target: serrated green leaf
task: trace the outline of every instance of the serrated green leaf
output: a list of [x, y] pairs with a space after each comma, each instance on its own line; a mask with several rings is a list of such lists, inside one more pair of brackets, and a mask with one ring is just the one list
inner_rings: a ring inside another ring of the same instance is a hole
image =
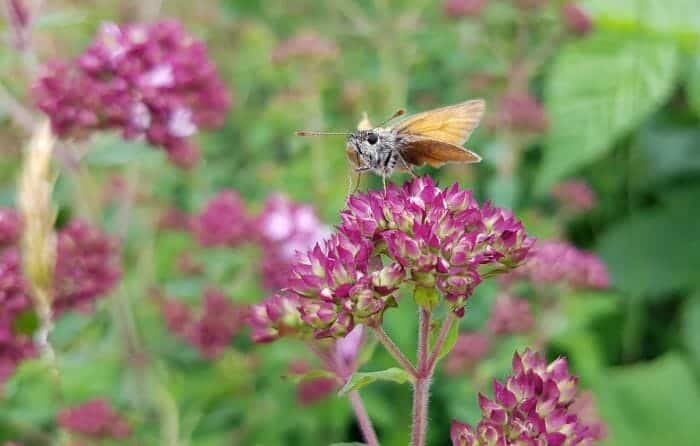
[[666, 292], [695, 286], [700, 283], [696, 268], [700, 263], [700, 208], [697, 207], [696, 196], [688, 195], [685, 199], [673, 200], [667, 207], [636, 214], [612, 227], [599, 239], [598, 249], [611, 274], [614, 286], [636, 297], [647, 298]]
[[541, 194], [547, 192], [553, 183], [598, 159], [611, 150], [615, 142], [637, 125], [661, 104], [671, 92], [677, 72], [677, 52], [674, 44], [647, 38], [626, 39], [604, 34], [576, 42], [564, 48], [555, 63], [546, 87], [545, 104], [551, 123], [544, 149], [544, 156], [535, 190]]
[[377, 381], [391, 381], [402, 384], [412, 380], [411, 376], [404, 370], [396, 367], [374, 372], [359, 372], [352, 375], [351, 377], [338, 393], [341, 396]]
[[669, 354], [652, 362], [613, 369], [596, 381], [594, 388], [600, 413], [610, 432], [609, 444], [617, 445], [655, 446], [660, 445], [689, 446], [696, 445], [699, 431], [697, 421], [697, 408], [700, 403], [700, 391], [696, 379], [685, 361], [678, 354]]
[[414, 290], [414, 300], [416, 304], [430, 311], [437, 306], [440, 297], [438, 291], [435, 287], [430, 287], [416, 286]]

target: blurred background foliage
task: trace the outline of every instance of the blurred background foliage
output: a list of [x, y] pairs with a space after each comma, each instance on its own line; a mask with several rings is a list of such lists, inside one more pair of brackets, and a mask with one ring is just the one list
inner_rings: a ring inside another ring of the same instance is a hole
[[[327, 444], [361, 439], [346, 400], [332, 395], [314, 404], [299, 406], [295, 384], [284, 377], [291, 359], [311, 359], [302, 347], [286, 341], [256, 347], [243, 334], [216, 360], [206, 360], [165, 330], [158, 306], [150, 299], [152, 287], [194, 304], [207, 284], [215, 284], [241, 303], [258, 302], [266, 293], [251, 271], [261, 253], [253, 248], [201, 251], [186, 234], [153, 230], [159, 215], [170, 206], [194, 214], [221, 188], [232, 188], [243, 196], [251, 213], [260, 210], [267, 195], [282, 191], [296, 201], [311, 203], [325, 222], [335, 225], [347, 194], [349, 172], [342, 138], [305, 139], [292, 136], [296, 129], [353, 129], [364, 111], [377, 123], [402, 106], [414, 112], [475, 97], [486, 97], [489, 115], [467, 146], [484, 156], [482, 164], [423, 170], [445, 185], [456, 181], [501, 206], [512, 207], [531, 233], [543, 239], [560, 237], [601, 256], [612, 276], [609, 291], [563, 292], [559, 297], [562, 309], [552, 324], [547, 355], [566, 354], [583, 387], [591, 390], [609, 430], [608, 445], [695, 445], [700, 437], [697, 412], [700, 401], [700, 75], [700, 4], [695, 0], [590, 0], [577, 3], [592, 19], [592, 29], [580, 37], [567, 26], [559, 1], [532, 1], [484, 0], [478, 12], [454, 12], [455, 4], [415, 0], [284, 0], [156, 1], [45, 1], [32, 30], [36, 60], [6, 44], [0, 52], [0, 79], [4, 98], [0, 106], [0, 204], [12, 207], [25, 132], [14, 124], [8, 95], [31, 107], [26, 64], [76, 56], [86, 47], [101, 22], [174, 16], [206, 43], [234, 100], [223, 128], [199, 136], [203, 159], [193, 170], [180, 170], [169, 164], [161, 152], [108, 134], [94, 137], [78, 169], [60, 175], [55, 192], [60, 222], [72, 215], [87, 217], [113, 234], [123, 230], [124, 279], [114, 295], [99, 304], [95, 314], [70, 313], [59, 320], [52, 336], [62, 374], [58, 389], [40, 361], [26, 361], [3, 388], [0, 404], [0, 440], [44, 445], [62, 436], [53, 425], [58, 408], [102, 395], [124, 411], [134, 427], [133, 444], [225, 445]], [[477, 420], [475, 391], [489, 388], [489, 377], [505, 375], [513, 350], [530, 344], [528, 337], [513, 337], [484, 360], [475, 373], [437, 377], [431, 402], [430, 444], [446, 444], [451, 419]], [[362, 390], [383, 445], [407, 444], [410, 397], [407, 387], [382, 382]], [[599, 199], [592, 210], [570, 218], [561, 214], [549, 192], [556, 183], [573, 178], [585, 179]], [[405, 304], [387, 314], [385, 326], [401, 347], [410, 350], [415, 343], [415, 308]], [[462, 326], [464, 330], [483, 327], [498, 290], [485, 283], [471, 299]], [[194, 277], [181, 274], [175, 260], [185, 252], [192, 252], [205, 272]], [[119, 199], [109, 200], [111, 183], [135, 197], [125, 229]], [[305, 32], [316, 42], [290, 56], [284, 54], [284, 44]], [[149, 352], [153, 367], [135, 367], [127, 349]], [[390, 358], [377, 351], [367, 370], [393, 366]], [[529, 95], [536, 103], [510, 106], [508, 98]], [[380, 179], [367, 176], [361, 188], [381, 188]], [[133, 307], [135, 316], [122, 327], [124, 305]], [[138, 345], [129, 345], [128, 332], [136, 331]]]

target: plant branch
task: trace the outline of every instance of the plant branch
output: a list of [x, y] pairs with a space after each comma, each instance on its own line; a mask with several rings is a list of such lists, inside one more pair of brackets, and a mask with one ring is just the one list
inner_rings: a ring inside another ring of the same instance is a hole
[[418, 372], [394, 342], [383, 329], [380, 325], [371, 325], [370, 327], [378, 340], [386, 349], [393, 358], [414, 378], [418, 377]]
[[449, 332], [455, 320], [455, 316], [453, 312], [449, 312], [445, 318], [440, 329], [438, 336], [434, 345], [432, 351], [428, 360], [427, 368], [431, 376], [433, 374], [438, 361], [443, 346]]
[[371, 421], [358, 391], [353, 389], [348, 395], [357, 421], [367, 446], [379, 446], [379, 442]]
[[424, 446], [426, 441], [428, 417], [428, 410], [429, 392], [432, 376], [432, 372], [428, 367], [428, 339], [430, 331], [430, 322], [431, 314], [429, 310], [421, 307], [419, 311], [419, 327], [417, 357], [418, 377], [414, 384], [411, 446]]

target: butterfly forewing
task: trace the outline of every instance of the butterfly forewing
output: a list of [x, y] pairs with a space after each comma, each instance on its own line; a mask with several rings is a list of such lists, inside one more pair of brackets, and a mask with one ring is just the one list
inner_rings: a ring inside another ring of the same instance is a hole
[[409, 117], [397, 124], [397, 130], [399, 134], [410, 135], [443, 142], [456, 146], [462, 146], [480, 122], [485, 110], [485, 101], [477, 99], [420, 113]]

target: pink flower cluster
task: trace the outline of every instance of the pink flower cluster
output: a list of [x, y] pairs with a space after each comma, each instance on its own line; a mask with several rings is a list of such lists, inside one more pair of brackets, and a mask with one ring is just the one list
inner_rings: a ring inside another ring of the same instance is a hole
[[570, 446], [591, 444], [594, 440], [599, 440], [604, 433], [604, 428], [592, 409], [589, 396], [582, 399], [578, 392], [578, 378], [569, 373], [566, 359], [560, 358], [549, 364], [538, 354], [526, 350], [522, 356], [516, 352], [513, 359], [512, 373], [504, 383], [494, 380], [494, 398], [490, 399], [482, 394], [479, 395], [479, 403], [483, 417], [476, 427], [456, 421], [452, 423], [451, 432], [452, 441], [455, 446], [566, 445]]
[[130, 436], [131, 429], [127, 421], [121, 415], [116, 412], [108, 401], [102, 398], [98, 398], [86, 402], [80, 405], [62, 410], [57, 416], [57, 422], [61, 427], [74, 433], [86, 436], [93, 440], [110, 439], [124, 439]]
[[201, 128], [213, 128], [221, 124], [230, 105], [230, 96], [209, 57], [204, 43], [190, 36], [176, 20], [164, 20], [150, 24], [133, 23], [120, 25], [108, 23], [103, 25], [92, 44], [75, 60], [67, 63], [56, 61], [47, 66], [34, 88], [34, 94], [38, 107], [50, 117], [54, 132], [62, 137], [80, 137], [99, 130], [118, 130], [126, 139], [143, 138], [154, 146], [164, 148], [172, 161], [179, 166], [188, 167], [196, 163], [199, 157], [198, 148], [188, 139]]
[[197, 314], [188, 306], [181, 302], [171, 299], [166, 299], [161, 302], [161, 310], [168, 330], [198, 349], [202, 357], [211, 359], [219, 356], [230, 343], [232, 338], [237, 334], [242, 327], [248, 310], [242, 305], [233, 304], [224, 294], [218, 290], [211, 288], [204, 291], [202, 310]]
[[610, 280], [607, 268], [600, 258], [593, 254], [582, 251], [564, 241], [549, 240], [538, 243], [531, 253], [530, 257], [524, 265], [506, 276], [504, 280], [508, 282], [526, 279], [537, 285], [564, 285], [575, 288], [605, 289], [609, 286]]
[[339, 232], [298, 258], [293, 267], [289, 289], [263, 302], [252, 311], [251, 323], [256, 341], [269, 341], [283, 333], [299, 333], [305, 327], [310, 329], [316, 337], [342, 337], [358, 323], [376, 323], [387, 308], [395, 304], [395, 291], [404, 283], [438, 288], [457, 315], [462, 315], [466, 301], [483, 276], [500, 273], [516, 266], [526, 257], [535, 240], [526, 235], [521, 223], [514, 218], [511, 213], [487, 204], [480, 207], [469, 192], [458, 187], [439, 189], [428, 176], [408, 182], [402, 187], [391, 185], [385, 190], [357, 194], [349, 198], [348, 206], [341, 214], [342, 223]]
[[558, 204], [567, 214], [574, 215], [584, 213], [594, 208], [597, 203], [597, 197], [595, 193], [585, 181], [581, 180], [570, 180], [556, 184], [552, 189], [552, 195]]
[[508, 128], [514, 131], [519, 132], [539, 134], [543, 132], [548, 128], [549, 124], [545, 109], [537, 99], [528, 93], [513, 93], [502, 96], [498, 103], [498, 110], [495, 120], [495, 124], [500, 127]]
[[29, 293], [29, 287], [22, 275], [19, 254], [17, 248], [11, 247], [0, 252], [0, 384], [12, 375], [17, 365], [24, 360], [35, 355], [36, 351], [31, 335], [18, 333], [15, 326], [15, 321], [24, 313], [32, 310], [32, 303]]
[[206, 203], [201, 212], [191, 220], [191, 228], [200, 245], [205, 247], [222, 246], [235, 247], [250, 239], [250, 229], [249, 218], [246, 213], [244, 201], [234, 190], [224, 189]]
[[91, 226], [81, 220], [73, 220], [58, 232], [54, 288], [54, 311], [58, 314], [68, 310], [91, 310], [95, 300], [99, 296], [104, 295], [114, 288], [120, 279], [122, 274], [117, 241], [107, 236], [99, 229]]
[[[104, 295], [115, 287], [121, 276], [121, 270], [118, 251], [116, 242], [101, 231], [78, 220], [74, 220], [57, 232], [57, 255], [54, 273], [53, 311], [58, 315], [68, 310], [89, 310], [99, 296]], [[29, 287], [22, 272], [19, 249], [16, 245], [21, 232], [21, 227], [18, 216], [10, 209], [2, 209], [0, 213], [0, 236], [7, 245], [0, 247], [0, 382], [10, 376], [19, 362], [35, 354], [35, 346], [30, 334], [18, 333], [15, 325], [16, 319], [25, 313], [34, 311]]]
[[304, 252], [331, 234], [330, 228], [321, 222], [312, 206], [293, 202], [284, 195], [275, 194], [268, 198], [261, 213], [256, 217], [253, 223], [258, 236], [258, 241], [262, 251], [261, 276], [266, 289], [277, 290], [287, 286], [291, 271], [291, 266], [298, 252]]

